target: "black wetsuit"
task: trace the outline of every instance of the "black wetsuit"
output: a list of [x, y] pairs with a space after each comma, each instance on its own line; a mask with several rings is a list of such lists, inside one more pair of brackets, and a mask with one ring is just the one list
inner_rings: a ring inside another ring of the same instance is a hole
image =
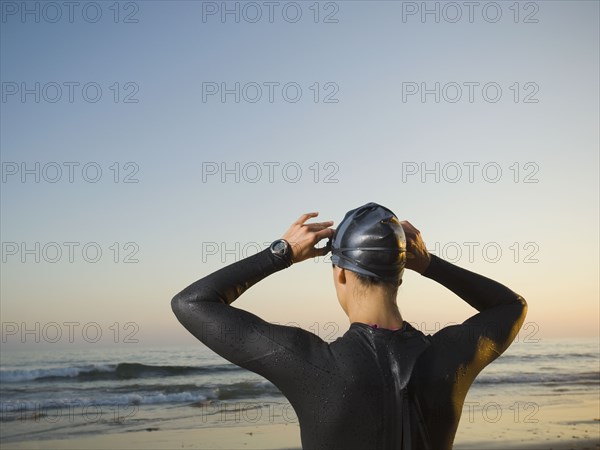
[[290, 261], [279, 259], [268, 249], [225, 267], [195, 282], [173, 298], [172, 309], [183, 326], [215, 352], [235, 364], [261, 375], [278, 387], [294, 408], [300, 425], [303, 449], [423, 449], [442, 450], [451, 448], [468, 388], [481, 370], [503, 352], [513, 340], [525, 317], [526, 304], [523, 298], [501, 284], [431, 255], [431, 263], [423, 275], [440, 283], [461, 297], [480, 312], [460, 325], [445, 327], [433, 335], [426, 336], [406, 322], [400, 330], [393, 331], [355, 322], [341, 338], [329, 343], [305, 329], [269, 323], [249, 312], [230, 306], [244, 291], [265, 277], [289, 266]]

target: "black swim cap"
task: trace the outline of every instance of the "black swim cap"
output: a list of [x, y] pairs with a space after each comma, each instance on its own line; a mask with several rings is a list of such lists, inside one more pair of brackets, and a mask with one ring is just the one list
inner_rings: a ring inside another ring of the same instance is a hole
[[332, 263], [342, 268], [386, 281], [399, 282], [402, 278], [406, 257], [406, 238], [402, 227], [396, 215], [389, 209], [373, 202], [369, 203], [347, 212], [343, 220], [336, 229], [331, 242]]

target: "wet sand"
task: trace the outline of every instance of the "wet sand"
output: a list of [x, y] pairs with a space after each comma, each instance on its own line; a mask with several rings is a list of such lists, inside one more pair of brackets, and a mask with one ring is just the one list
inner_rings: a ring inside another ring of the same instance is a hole
[[[299, 428], [295, 425], [271, 425], [211, 428], [192, 430], [174, 430], [138, 431], [64, 440], [25, 441], [14, 444], [3, 445], [2, 449], [125, 449], [129, 450], [160, 449], [300, 449]], [[454, 447], [457, 450], [483, 449], [526, 450], [564, 450], [568, 449], [585, 450], [599, 450], [600, 446], [598, 439], [573, 438], [560, 440], [543, 442], [529, 441], [511, 441], [505, 440], [473, 442], [469, 444], [456, 443]]]
[[[505, 408], [500, 416], [497, 408], [488, 408], [486, 414], [482, 416], [483, 408], [464, 410], [455, 440], [454, 450], [566, 450], [600, 450], [600, 414], [597, 399], [575, 399], [569, 404], [544, 405], [535, 410], [528, 410], [523, 406], [516, 408]], [[199, 427], [197, 419], [187, 417], [169, 422], [168, 427], [154, 426], [132, 426], [109, 433], [79, 436], [68, 439], [51, 439], [33, 440], [31, 435], [19, 442], [1, 443], [2, 449], [109, 449], [113, 450], [164, 449], [301, 449], [300, 430], [297, 422], [265, 424], [240, 423], [236, 425], [222, 425]], [[498, 399], [497, 405], [507, 404]]]

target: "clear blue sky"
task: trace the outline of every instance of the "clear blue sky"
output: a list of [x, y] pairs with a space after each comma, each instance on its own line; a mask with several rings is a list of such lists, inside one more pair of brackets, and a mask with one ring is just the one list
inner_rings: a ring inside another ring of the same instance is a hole
[[[194, 343], [170, 311], [170, 298], [193, 281], [279, 237], [299, 215], [310, 210], [339, 223], [345, 212], [371, 200], [383, 204], [419, 228], [432, 252], [508, 285], [529, 300], [528, 322], [538, 337], [593, 336], [598, 334], [599, 3], [595, 1], [552, 1], [499, 3], [500, 9], [477, 7], [471, 14], [461, 1], [460, 20], [444, 3], [428, 2], [428, 9], [439, 8], [439, 23], [432, 13], [421, 17], [421, 2], [355, 2], [278, 2], [270, 23], [268, 5], [228, 2], [227, 7], [240, 9], [239, 24], [232, 13], [221, 19], [222, 2], [157, 1], [105, 2], [60, 11], [41, 2], [24, 2], [33, 13], [23, 14], [21, 2], [3, 2], [0, 39], [2, 91], [0, 137], [3, 178], [1, 186], [1, 312], [3, 321], [35, 327], [34, 323], [97, 322], [107, 336], [110, 324], [138, 323], [137, 337], [147, 344]], [[330, 320], [347, 329], [347, 320], [336, 301], [328, 262], [307, 262], [266, 279], [235, 303], [271, 321], [324, 328]], [[404, 318], [427, 329], [465, 319], [475, 311], [435, 283], [408, 272], [398, 296]], [[230, 92], [222, 102], [220, 89], [233, 90], [239, 82], [239, 103]], [[91, 260], [99, 247], [103, 256], [94, 264], [81, 255], [85, 245]], [[238, 162], [240, 181], [231, 172], [221, 180], [222, 163], [234, 171]], [[422, 88], [432, 91], [439, 82], [439, 103], [432, 92], [421, 98]], [[35, 242], [40, 244], [40, 263], [35, 263]], [[24, 164], [33, 171], [22, 181]], [[421, 180], [422, 169], [434, 170]]]

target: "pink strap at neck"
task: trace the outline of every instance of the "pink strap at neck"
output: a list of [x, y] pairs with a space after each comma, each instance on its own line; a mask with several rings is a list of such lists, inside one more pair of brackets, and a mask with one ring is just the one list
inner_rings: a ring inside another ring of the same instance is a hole
[[377, 329], [378, 328], [383, 329], [387, 329], [392, 331], [396, 331], [402, 329], [400, 328], [393, 328], [395, 329], [383, 328], [379, 327], [377, 324], [374, 324], [370, 325], [370, 326]]

